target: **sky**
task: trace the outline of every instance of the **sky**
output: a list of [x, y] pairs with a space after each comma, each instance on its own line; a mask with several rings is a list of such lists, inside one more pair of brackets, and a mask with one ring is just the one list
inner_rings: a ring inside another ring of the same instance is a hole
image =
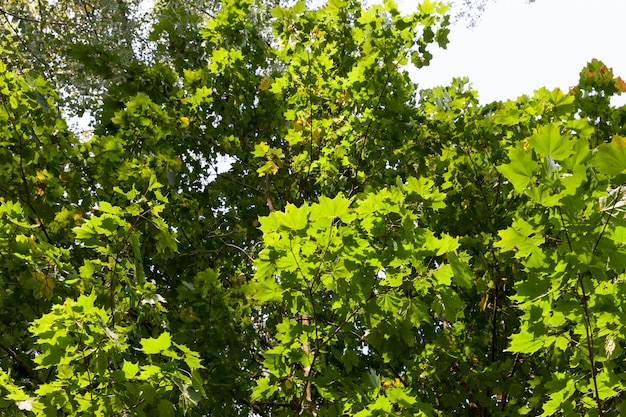
[[[626, 16], [626, 0], [537, 0], [531, 4], [524, 0], [498, 0], [491, 3], [473, 28], [467, 28], [464, 22], [453, 26], [449, 37], [450, 42], [446, 50], [436, 49], [432, 51], [434, 56], [429, 67], [411, 71], [412, 79], [424, 88], [450, 84], [453, 77], [468, 76], [482, 103], [498, 100], [514, 99], [523, 94], [529, 94], [543, 86], [551, 89], [557, 87], [566, 92], [577, 83], [580, 70], [593, 58], [597, 58], [614, 70], [615, 76], [621, 76], [626, 80], [626, 26], [623, 21]], [[401, 10], [408, 12], [415, 8], [416, 0], [397, 0]], [[626, 104], [626, 94], [613, 103], [619, 105]]]

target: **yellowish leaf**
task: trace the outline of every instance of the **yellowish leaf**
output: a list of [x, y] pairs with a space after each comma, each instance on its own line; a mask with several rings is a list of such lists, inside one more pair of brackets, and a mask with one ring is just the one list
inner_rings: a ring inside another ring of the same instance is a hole
[[37, 270], [36, 272], [32, 272], [32, 278], [37, 284], [34, 285], [34, 291], [37, 296], [44, 296], [49, 299], [52, 297], [55, 284], [53, 280], [46, 274]]
[[268, 77], [264, 77], [261, 81], [258, 88], [260, 89], [258, 90], [264, 91], [268, 90], [271, 86], [271, 79]]
[[489, 297], [488, 293], [485, 293], [481, 300], [479, 305], [481, 310], [482, 311], [484, 311], [486, 309]]
[[318, 127], [312, 131], [312, 136], [314, 141], [319, 141], [321, 136], [321, 128]]

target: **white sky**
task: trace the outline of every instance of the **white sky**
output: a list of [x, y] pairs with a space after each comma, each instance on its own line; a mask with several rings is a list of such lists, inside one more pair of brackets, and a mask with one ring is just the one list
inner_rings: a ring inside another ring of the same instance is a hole
[[[514, 99], [523, 94], [529, 94], [543, 86], [550, 88], [558, 87], [565, 91], [577, 84], [579, 73], [585, 64], [593, 58], [597, 58], [613, 69], [615, 75], [626, 79], [626, 0], [537, 0], [533, 3], [528, 3], [524, 0], [498, 0], [490, 4], [474, 28], [466, 28], [463, 22], [451, 28], [450, 42], [446, 50], [436, 49], [430, 66], [412, 73], [412, 78], [421, 88], [448, 85], [453, 77], [468, 76], [482, 103], [498, 100]], [[397, 0], [402, 10], [407, 11], [414, 10], [416, 0]], [[626, 103], [625, 93], [615, 104]]]

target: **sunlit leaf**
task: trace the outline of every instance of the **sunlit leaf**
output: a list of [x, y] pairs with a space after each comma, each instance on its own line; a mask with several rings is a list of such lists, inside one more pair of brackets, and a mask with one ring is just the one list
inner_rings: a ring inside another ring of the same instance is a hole
[[626, 171], [626, 137], [615, 135], [610, 144], [601, 144], [593, 161], [594, 161], [595, 165], [600, 172], [610, 175], [616, 175]]
[[158, 354], [163, 352], [171, 347], [171, 337], [168, 332], [164, 332], [157, 338], [143, 338], [140, 342], [142, 347], [142, 351], [147, 354]]
[[539, 166], [536, 161], [533, 160], [532, 153], [528, 150], [524, 150], [522, 147], [511, 148], [509, 157], [511, 162], [510, 163], [498, 166], [498, 171], [502, 173], [513, 185], [517, 192], [521, 193], [528, 186]]
[[540, 128], [538, 132], [529, 139], [529, 142], [534, 150], [538, 153], [544, 156], [548, 156], [556, 161], [559, 161], [568, 158], [573, 152], [573, 141], [560, 133], [560, 128], [555, 124], [551, 124]]

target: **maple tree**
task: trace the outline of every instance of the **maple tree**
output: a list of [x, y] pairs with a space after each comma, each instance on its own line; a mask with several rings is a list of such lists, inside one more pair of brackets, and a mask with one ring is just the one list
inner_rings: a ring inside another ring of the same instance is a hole
[[[0, 65], [0, 271], [0, 329], [0, 409], [4, 415], [27, 416], [207, 415], [314, 416], [357, 415], [563, 415], [616, 416], [626, 413], [623, 375], [625, 243], [626, 108], [611, 107], [610, 98], [626, 90], [626, 83], [596, 59], [581, 70], [579, 84], [568, 92], [542, 89], [513, 101], [481, 104], [466, 80], [456, 79], [449, 86], [420, 91], [405, 72], [405, 65], [428, 66], [433, 45], [446, 46], [448, 30], [447, 6], [426, 1], [411, 15], [402, 15], [392, 1], [364, 8], [357, 0], [334, 0], [314, 9], [301, 2], [289, 7], [249, 0], [226, 0], [207, 16], [174, 7], [151, 23], [157, 41], [164, 34], [178, 47], [161, 49], [162, 62], [134, 60], [136, 73], [120, 78], [99, 71], [109, 55], [94, 57], [92, 47], [57, 56], [67, 64], [93, 61], [74, 87], [69, 79], [53, 78], [56, 89], [41, 77], [52, 75], [37, 67], [19, 68], [31, 52], [15, 45], [15, 32], [27, 39], [33, 33], [5, 30], [1, 48], [9, 58]], [[102, 81], [101, 101], [76, 98], [78, 108], [92, 107], [97, 118], [91, 137], [79, 138], [68, 128], [59, 106], [74, 103], [62, 94], [95, 78]], [[232, 163], [227, 171], [215, 168], [225, 157]]]

